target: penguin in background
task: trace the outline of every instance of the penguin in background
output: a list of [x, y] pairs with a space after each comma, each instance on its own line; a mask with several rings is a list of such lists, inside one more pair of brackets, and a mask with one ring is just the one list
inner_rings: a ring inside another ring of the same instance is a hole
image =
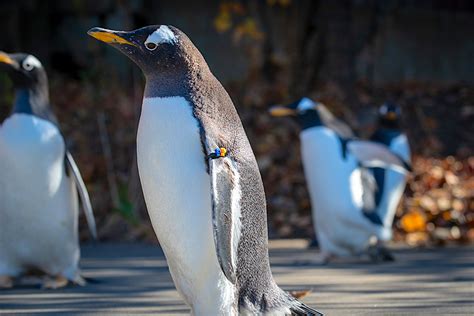
[[[384, 224], [387, 229], [383, 232], [387, 240], [391, 239], [392, 235], [392, 230], [388, 228], [392, 225], [398, 205], [403, 194], [406, 184], [406, 175], [394, 171], [389, 169], [379, 168], [370, 168], [376, 181], [377, 189], [375, 196], [375, 202], [378, 206], [380, 210], [378, 213]], [[379, 107], [378, 116], [378, 127], [370, 138], [371, 141], [377, 142], [386, 145], [394, 153], [404, 160], [407, 164], [411, 164], [411, 157], [409, 144], [406, 134], [402, 131], [400, 126], [401, 110], [399, 106], [391, 102], [387, 102]]]
[[313, 220], [324, 263], [334, 257], [358, 256], [368, 254], [374, 261], [393, 260], [392, 256], [383, 243], [391, 237], [391, 222], [386, 215], [385, 206], [376, 202], [377, 184], [370, 169], [375, 167], [395, 172], [404, 176], [411, 168], [398, 154], [391, 152], [387, 146], [376, 142], [357, 139], [349, 126], [333, 116], [323, 104], [307, 98], [303, 98], [286, 106], [277, 105], [270, 108], [270, 114], [277, 117], [288, 116], [295, 118], [301, 127], [300, 137], [303, 165], [312, 204]]
[[13, 287], [13, 279], [31, 271], [41, 271], [47, 275], [42, 288], [60, 288], [71, 282], [81, 285], [85, 283], [78, 266], [80, 255], [78, 232], [78, 192], [92, 236], [96, 239], [96, 227], [89, 196], [78, 168], [71, 154], [66, 148], [65, 140], [60, 131], [57, 120], [51, 108], [49, 98], [47, 74], [39, 60], [32, 55], [20, 53], [10, 54], [0, 52], [0, 69], [6, 71], [12, 81], [15, 91], [15, 99], [11, 113], [0, 126], [0, 288]]
[[277, 286], [271, 273], [269, 261], [265, 193], [256, 160], [237, 112], [229, 95], [212, 73], [200, 52], [183, 32], [173, 26], [154, 25], [127, 32], [93, 28], [87, 34], [116, 48], [139, 66], [147, 79], [137, 137], [137, 154], [139, 173], [149, 214], [157, 237], [164, 252], [175, 286], [194, 315], [321, 315], [292, 297]]
[[378, 114], [378, 127], [370, 138], [372, 141], [379, 142], [388, 146], [392, 151], [397, 153], [407, 161], [411, 161], [411, 157], [409, 143], [406, 134], [401, 129], [401, 108], [393, 102], [387, 101], [379, 107]]

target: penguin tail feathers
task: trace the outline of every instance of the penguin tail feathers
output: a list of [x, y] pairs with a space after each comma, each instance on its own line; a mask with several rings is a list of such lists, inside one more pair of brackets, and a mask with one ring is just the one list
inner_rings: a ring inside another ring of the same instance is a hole
[[319, 312], [300, 302], [298, 302], [298, 304], [290, 308], [291, 314], [293, 316], [322, 316], [325, 315]]

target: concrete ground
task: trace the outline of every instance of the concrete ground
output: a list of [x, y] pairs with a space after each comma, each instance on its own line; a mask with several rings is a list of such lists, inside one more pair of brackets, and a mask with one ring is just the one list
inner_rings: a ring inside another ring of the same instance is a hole
[[[272, 269], [277, 281], [284, 289], [291, 290], [310, 289], [314, 291], [302, 300], [328, 315], [474, 315], [474, 247], [464, 247], [429, 249], [395, 249], [396, 262], [385, 264], [373, 264], [365, 260], [339, 261], [324, 267], [317, 263], [315, 251], [305, 249], [306, 242], [299, 240], [271, 241], [271, 253]], [[25, 284], [11, 290], [0, 291], [0, 314], [31, 315], [147, 315], [151, 314], [168, 315], [187, 315], [189, 311], [175, 290], [162, 252], [157, 246], [140, 244], [99, 244], [84, 246], [82, 264], [84, 276], [91, 279], [87, 286], [44, 291], [33, 284]]]

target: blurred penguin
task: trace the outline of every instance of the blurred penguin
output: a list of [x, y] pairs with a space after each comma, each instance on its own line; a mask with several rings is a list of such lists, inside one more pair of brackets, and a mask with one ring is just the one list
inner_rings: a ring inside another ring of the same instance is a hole
[[[378, 213], [383, 222], [385, 229], [382, 231], [384, 240], [390, 240], [392, 236], [391, 226], [393, 222], [397, 207], [403, 194], [406, 184], [406, 175], [389, 169], [375, 167], [370, 169], [376, 181], [377, 189], [375, 196], [375, 202], [378, 207]], [[383, 144], [389, 147], [392, 152], [396, 154], [408, 164], [411, 163], [409, 143], [407, 138], [400, 128], [401, 110], [399, 106], [391, 102], [387, 102], [380, 106], [378, 114], [378, 127], [370, 139], [375, 142]]]
[[376, 202], [377, 186], [373, 173], [368, 169], [376, 167], [404, 175], [410, 168], [400, 156], [391, 152], [385, 144], [357, 139], [349, 126], [334, 117], [323, 104], [304, 97], [294, 103], [284, 106], [275, 106], [270, 109], [271, 116], [290, 116], [296, 119], [301, 128], [300, 136], [303, 163], [312, 205], [314, 226], [325, 263], [333, 257], [340, 257], [367, 254], [375, 261], [394, 259], [382, 243], [390, 236], [387, 231], [391, 232], [391, 220], [385, 218], [387, 211]]
[[49, 276], [43, 284], [43, 288], [57, 288], [67, 285], [69, 281], [79, 284], [84, 283], [79, 271], [78, 265], [80, 254], [78, 232], [78, 191], [92, 235], [96, 237], [95, 223], [88, 194], [76, 164], [68, 151], [49, 102], [47, 75], [40, 61], [32, 55], [24, 54], [7, 54], [0, 51], [0, 68], [8, 73], [15, 89], [15, 99], [11, 114], [0, 127], [0, 288], [13, 287], [13, 279], [31, 271], [41, 271]]

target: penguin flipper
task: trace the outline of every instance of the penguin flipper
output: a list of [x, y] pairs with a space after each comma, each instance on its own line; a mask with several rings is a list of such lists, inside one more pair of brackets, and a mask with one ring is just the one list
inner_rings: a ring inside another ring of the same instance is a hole
[[383, 223], [379, 216], [376, 212], [377, 210], [376, 195], [378, 188], [376, 180], [372, 172], [368, 169], [362, 166], [360, 169], [362, 189], [362, 210], [364, 214], [369, 220], [375, 224], [379, 225], [383, 225]]
[[318, 107], [315, 109], [317, 110], [321, 120], [326, 127], [330, 129], [337, 134], [340, 138], [347, 139], [351, 139], [355, 137], [354, 133], [349, 125], [341, 120], [337, 119], [323, 104], [319, 103]]
[[347, 145], [349, 150], [356, 158], [363, 167], [375, 167], [388, 168], [403, 173], [411, 172], [411, 166], [398, 155], [394, 153], [386, 146], [382, 144], [374, 142], [361, 140], [350, 140]]
[[235, 164], [228, 156], [224, 158], [212, 159], [209, 160], [209, 169], [212, 181], [212, 197], [213, 207], [212, 214], [214, 238], [218, 260], [222, 270], [227, 279], [235, 284], [237, 279], [236, 275], [237, 249], [240, 236], [241, 223], [240, 220], [240, 205], [239, 207], [240, 191], [239, 178]]
[[89, 230], [94, 240], [97, 240], [97, 236], [96, 225], [92, 207], [89, 195], [84, 182], [80, 173], [79, 169], [74, 160], [70, 152], [68, 150], [65, 157], [66, 163], [69, 175], [73, 175], [72, 176], [77, 188], [81, 202], [86, 218], [88, 225]]

